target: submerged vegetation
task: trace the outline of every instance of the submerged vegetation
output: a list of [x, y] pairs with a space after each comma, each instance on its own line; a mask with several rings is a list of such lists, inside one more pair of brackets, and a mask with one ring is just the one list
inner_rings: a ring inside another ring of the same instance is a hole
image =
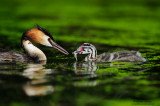
[[[89, 105], [120, 106], [141, 106], [148, 105], [159, 106], [160, 92], [159, 88], [160, 80], [159, 76], [160, 64], [160, 43], [159, 38], [160, 32], [159, 27], [160, 29], [160, 1], [158, 0], [88, 0], [80, 0], [76, 1], [72, 0], [47, 0], [43, 1], [35, 0], [14, 0], [10, 1], [1, 1], [0, 6], [0, 11], [1, 15], [0, 20], [0, 48], [13, 49], [20, 51], [22, 51], [20, 43], [20, 37], [25, 30], [33, 27], [37, 24], [47, 29], [52, 35], [57, 42], [70, 52], [70, 56], [65, 56], [56, 51], [51, 48], [45, 48], [41, 47], [48, 57], [48, 61], [46, 65], [36, 64], [6, 63], [0, 64], [0, 105], [22, 106], [37, 105], [73, 105], [84, 106]], [[105, 52], [111, 52], [123, 50], [139, 50], [142, 54], [148, 61], [144, 63], [110, 62], [101, 63], [87, 62], [76, 62], [71, 52], [73, 52], [83, 42], [89, 42], [94, 44], [98, 50], [98, 54]]]

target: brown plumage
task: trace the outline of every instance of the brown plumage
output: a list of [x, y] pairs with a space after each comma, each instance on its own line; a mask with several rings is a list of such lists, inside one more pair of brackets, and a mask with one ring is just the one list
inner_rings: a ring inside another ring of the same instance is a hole
[[[44, 39], [43, 38], [45, 35], [42, 31], [37, 28], [34, 28], [26, 32], [27, 37], [32, 39], [30, 39], [32, 43], [33, 42], [39, 43], [43, 42]], [[36, 36], [39, 35], [38, 37]]]

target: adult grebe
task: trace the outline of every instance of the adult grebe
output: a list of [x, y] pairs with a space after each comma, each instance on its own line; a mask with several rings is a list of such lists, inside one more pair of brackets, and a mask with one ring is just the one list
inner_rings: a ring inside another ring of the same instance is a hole
[[42, 28], [39, 26], [38, 26], [35, 28], [30, 29], [23, 33], [22, 37], [21, 38], [21, 44], [23, 48], [26, 53], [26, 54], [16, 51], [12, 50], [8, 50], [2, 49], [0, 52], [0, 62], [33, 62], [46, 61], [47, 59], [44, 53], [38, 48], [31, 43], [32, 42], [38, 43], [49, 47], [52, 47], [63, 53], [67, 55], [70, 54], [67, 51], [57, 44], [51, 35], [47, 30]]
[[134, 62], [138, 61], [145, 62], [146, 60], [146, 59], [142, 57], [140, 52], [138, 51], [121, 51], [110, 53], [105, 53], [98, 55], [97, 56], [97, 51], [95, 47], [96, 46], [91, 45], [93, 44], [87, 43], [83, 43], [77, 50], [73, 52], [74, 55], [77, 59], [77, 54], [89, 54], [89, 55], [85, 57], [85, 61], [96, 61], [100, 62], [109, 61], [115, 61], [130, 62]]

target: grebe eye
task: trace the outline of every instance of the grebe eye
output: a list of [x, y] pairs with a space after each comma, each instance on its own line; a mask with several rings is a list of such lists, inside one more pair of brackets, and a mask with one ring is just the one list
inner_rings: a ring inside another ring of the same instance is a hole
[[52, 38], [48, 38], [48, 41], [52, 40], [50, 39]]

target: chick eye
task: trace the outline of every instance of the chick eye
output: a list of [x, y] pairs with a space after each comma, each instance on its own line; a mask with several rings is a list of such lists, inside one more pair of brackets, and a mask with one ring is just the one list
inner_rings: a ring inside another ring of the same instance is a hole
[[31, 42], [28, 42], [28, 44], [31, 44]]

